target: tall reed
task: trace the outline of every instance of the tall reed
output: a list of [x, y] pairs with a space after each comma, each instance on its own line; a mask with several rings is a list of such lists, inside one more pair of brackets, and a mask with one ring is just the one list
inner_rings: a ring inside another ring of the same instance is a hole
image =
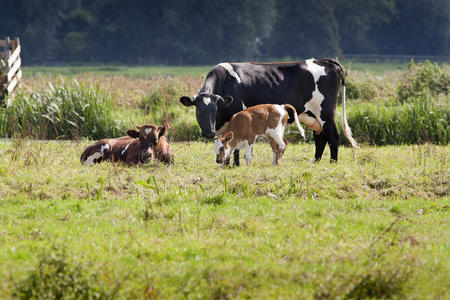
[[26, 93], [20, 89], [14, 100], [12, 106], [0, 108], [0, 136], [5, 137], [19, 136], [40, 139], [78, 139], [83, 136], [95, 139], [120, 135], [124, 129], [121, 121], [117, 119], [114, 112], [115, 108], [114, 98], [109, 94], [86, 83], [80, 83], [75, 80], [69, 83], [60, 80], [56, 85], [49, 84], [43, 93]]
[[180, 141], [197, 140], [200, 138], [200, 129], [195, 118], [195, 107], [188, 108], [182, 105], [179, 101], [180, 95], [187, 95], [187, 88], [180, 82], [173, 80], [169, 80], [164, 83], [154, 88], [150, 95], [142, 99], [139, 107], [144, 110], [147, 115], [147, 119], [151, 122], [157, 124], [168, 124], [170, 128], [169, 134], [172, 139]]
[[350, 109], [347, 116], [349, 125], [352, 128], [353, 134], [359, 141], [377, 145], [396, 144], [413, 144], [429, 142], [437, 144], [447, 145], [450, 139], [450, 106], [443, 104], [448, 101], [450, 97], [446, 96], [446, 100], [438, 101], [426, 92], [421, 95], [410, 100], [402, 105], [390, 106], [377, 105], [372, 103], [363, 103]]

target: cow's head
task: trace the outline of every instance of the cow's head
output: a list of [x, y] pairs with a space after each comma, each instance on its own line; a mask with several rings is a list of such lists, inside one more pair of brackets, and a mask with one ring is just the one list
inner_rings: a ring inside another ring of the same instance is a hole
[[216, 162], [221, 164], [224, 165], [225, 163], [229, 158], [234, 149], [231, 145], [231, 141], [232, 141], [234, 136], [233, 132], [229, 131], [231, 132], [226, 132], [222, 137], [215, 140], [214, 143], [214, 150], [216, 154]]
[[146, 162], [150, 160], [155, 156], [154, 149], [157, 144], [160, 137], [164, 135], [167, 129], [168, 125], [162, 126], [158, 126], [151, 124], [146, 124], [141, 126], [137, 126], [137, 130], [132, 129], [127, 131], [127, 134], [131, 137], [138, 138], [141, 144], [141, 151], [139, 154], [139, 160], [142, 162]]
[[200, 127], [202, 132], [202, 136], [208, 138], [214, 138], [216, 133], [216, 122], [217, 112], [224, 108], [229, 106], [233, 102], [233, 98], [230, 96], [226, 96], [223, 98], [218, 95], [207, 93], [201, 93], [191, 98], [183, 95], [180, 99], [181, 103], [186, 106], [196, 105], [196, 115], [197, 121]]

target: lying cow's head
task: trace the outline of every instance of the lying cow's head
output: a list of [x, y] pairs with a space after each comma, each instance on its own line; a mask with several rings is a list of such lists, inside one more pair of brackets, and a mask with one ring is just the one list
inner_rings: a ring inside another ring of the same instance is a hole
[[196, 115], [197, 121], [200, 127], [202, 132], [202, 136], [208, 138], [214, 138], [216, 133], [216, 122], [217, 112], [221, 110], [222, 108], [227, 107], [233, 102], [233, 98], [231, 96], [227, 96], [223, 98], [218, 95], [207, 93], [200, 93], [192, 98], [185, 96], [180, 97], [180, 101], [183, 105], [187, 106], [196, 105]]
[[215, 140], [214, 143], [214, 150], [216, 154], [216, 162], [221, 164], [224, 165], [224, 164], [229, 158], [234, 149], [233, 148], [230, 144], [234, 137], [233, 132], [226, 132], [222, 137]]
[[138, 138], [141, 144], [141, 151], [139, 154], [139, 160], [142, 162], [146, 162], [154, 157], [154, 149], [157, 144], [160, 137], [164, 135], [167, 129], [167, 125], [163, 126], [158, 126], [151, 124], [146, 124], [141, 126], [137, 126], [137, 130], [132, 129], [127, 131], [127, 134], [131, 137]]

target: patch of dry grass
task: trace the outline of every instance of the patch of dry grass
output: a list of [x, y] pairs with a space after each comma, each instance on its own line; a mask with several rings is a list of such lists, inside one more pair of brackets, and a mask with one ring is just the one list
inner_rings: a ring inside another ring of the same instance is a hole
[[166, 85], [167, 81], [171, 79], [177, 81], [187, 91], [189, 96], [194, 95], [202, 85], [204, 78], [200, 76], [186, 76], [174, 78], [167, 76], [155, 76], [146, 78], [136, 77], [131, 77], [119, 75], [108, 75], [88, 73], [84, 74], [78, 74], [71, 76], [39, 75], [30, 76], [23, 79], [22, 84], [26, 93], [37, 92], [42, 92], [47, 89], [48, 83], [55, 85], [62, 81], [69, 82], [74, 79], [80, 82], [89, 83], [100, 88], [101, 90], [109, 92], [116, 99], [118, 106], [128, 108], [137, 107], [142, 99], [151, 95], [153, 91]]

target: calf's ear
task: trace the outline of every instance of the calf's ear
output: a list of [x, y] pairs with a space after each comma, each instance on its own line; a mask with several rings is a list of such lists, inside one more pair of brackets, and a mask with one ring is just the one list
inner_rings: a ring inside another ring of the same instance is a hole
[[181, 98], [180, 96], [180, 101], [183, 105], [188, 106], [194, 105], [195, 104], [193, 99], [190, 99], [192, 98], [186, 96], [182, 96]]
[[168, 125], [163, 125], [165, 126], [160, 126], [158, 129], [158, 137], [159, 137], [163, 136], [167, 134]]
[[224, 104], [225, 108], [226, 107], [230, 105], [233, 101], [233, 97], [231, 96], [226, 96], [223, 98]]
[[128, 136], [135, 138], [138, 138], [139, 136], [139, 132], [135, 130], [128, 130], [127, 132]]
[[229, 142], [233, 139], [234, 135], [233, 132], [230, 132], [224, 136], [223, 141], [228, 143]]

